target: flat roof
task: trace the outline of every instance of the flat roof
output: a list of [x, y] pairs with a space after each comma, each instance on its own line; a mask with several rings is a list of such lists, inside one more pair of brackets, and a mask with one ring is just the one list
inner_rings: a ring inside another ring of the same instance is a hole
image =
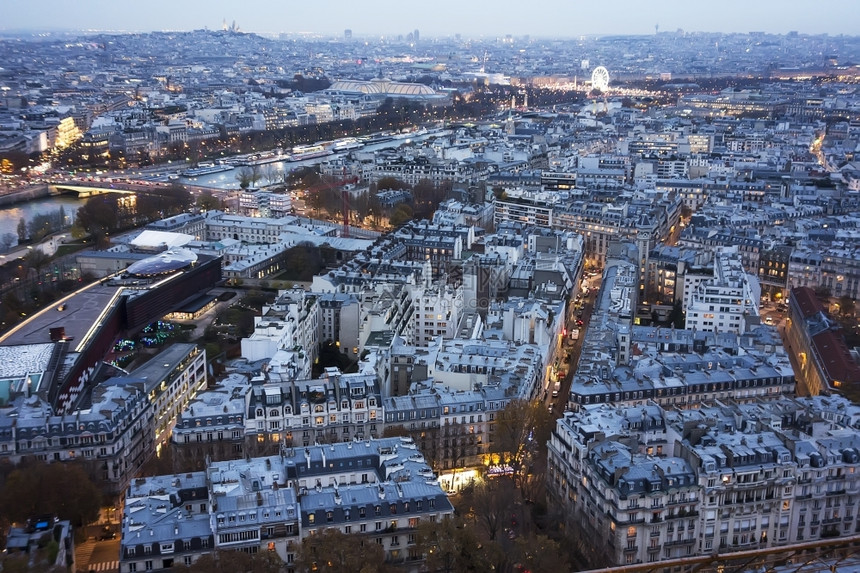
[[34, 373], [41, 373], [47, 369], [56, 343], [46, 342], [47, 343], [7, 346], [0, 346], [0, 362], [3, 366], [0, 378], [13, 378], [22, 377]]
[[153, 386], [161, 382], [196, 346], [194, 343], [174, 343], [158, 354], [141, 366], [130, 373], [131, 378], [136, 378], [143, 379], [145, 384], [146, 392], [152, 390]]
[[[103, 311], [120, 290], [116, 287], [95, 283], [51, 304], [34, 315], [4, 336], [0, 338], [0, 344], [5, 345], [37, 344], [50, 342], [50, 328], [63, 327], [67, 338], [72, 338], [72, 348], [76, 345], [94, 325]], [[65, 305], [63, 311], [57, 310], [61, 305]]]
[[180, 233], [144, 229], [138, 236], [131, 240], [130, 244], [135, 247], [144, 248], [153, 248], [166, 247], [171, 248], [184, 246], [195, 238], [192, 235]]

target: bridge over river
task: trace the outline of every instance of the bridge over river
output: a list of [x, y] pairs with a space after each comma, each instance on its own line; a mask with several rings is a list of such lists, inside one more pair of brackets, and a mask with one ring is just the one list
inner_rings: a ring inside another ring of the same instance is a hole
[[186, 184], [178, 184], [155, 182], [136, 182], [124, 180], [119, 180], [111, 182], [103, 181], [73, 181], [52, 182], [47, 185], [51, 195], [64, 194], [76, 194], [80, 199], [108, 193], [129, 194], [156, 194], [163, 195], [165, 191], [176, 185], [192, 193], [197, 193], [205, 190], [217, 194], [218, 190]]

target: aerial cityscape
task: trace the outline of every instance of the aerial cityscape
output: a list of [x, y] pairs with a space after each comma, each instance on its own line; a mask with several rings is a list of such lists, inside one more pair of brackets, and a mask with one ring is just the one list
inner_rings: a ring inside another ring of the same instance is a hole
[[0, 572], [488, 572], [860, 572], [860, 129], [860, 16], [843, 2], [724, 2], [719, 8], [682, 2], [589, 4], [542, 0], [532, 6], [448, 1], [410, 8], [379, 0], [289, 6], [271, 1], [152, 3], [134, 8], [100, 0], [39, 0], [4, 8], [0, 43]]

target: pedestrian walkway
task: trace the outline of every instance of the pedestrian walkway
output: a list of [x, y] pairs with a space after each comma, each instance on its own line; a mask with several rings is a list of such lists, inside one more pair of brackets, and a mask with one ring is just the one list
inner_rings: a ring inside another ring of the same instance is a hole
[[75, 562], [78, 571], [88, 571], [87, 567], [91, 556], [94, 550], [96, 545], [94, 540], [88, 540], [85, 542], [77, 545], [75, 549]]
[[103, 572], [118, 571], [119, 567], [119, 563], [118, 559], [113, 561], [109, 561], [97, 563], [93, 563], [89, 564], [87, 571], [99, 572]]

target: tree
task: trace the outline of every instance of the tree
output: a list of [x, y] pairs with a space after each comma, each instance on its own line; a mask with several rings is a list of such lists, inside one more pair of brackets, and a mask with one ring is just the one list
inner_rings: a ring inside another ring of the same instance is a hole
[[59, 211], [55, 211], [45, 214], [36, 214], [30, 221], [28, 225], [28, 234], [31, 240], [35, 242], [39, 241], [46, 236], [54, 232], [62, 229], [62, 223], [64, 215]]
[[17, 239], [15, 234], [10, 232], [4, 233], [0, 239], [0, 243], [2, 243], [3, 250], [7, 251], [16, 243]]
[[422, 219], [431, 217], [438, 207], [439, 204], [444, 200], [451, 189], [451, 182], [444, 182], [438, 185], [434, 184], [430, 179], [423, 179], [416, 184], [412, 191], [414, 209], [416, 218]]
[[256, 183], [261, 177], [260, 167], [256, 165], [251, 165], [249, 166], [245, 166], [239, 169], [235, 177], [240, 186], [243, 190], [256, 185]]
[[510, 402], [498, 415], [495, 422], [494, 441], [491, 445], [490, 451], [498, 456], [501, 464], [511, 466], [515, 481], [523, 493], [529, 483], [528, 476], [532, 465], [539, 456], [545, 456], [545, 450], [552, 428], [552, 417], [540, 401], [526, 401], [517, 399]]
[[266, 181], [269, 185], [273, 185], [282, 181], [283, 179], [283, 172], [275, 167], [273, 164], [267, 164], [262, 171], [261, 178]]
[[86, 203], [78, 209], [77, 216], [77, 221], [79, 225], [89, 233], [97, 237], [101, 237], [117, 229], [118, 225], [118, 211], [115, 197], [103, 196], [98, 196], [89, 198]]
[[855, 302], [850, 296], [846, 295], [842, 295], [839, 299], [840, 314], [844, 317], [848, 318], [852, 318], [855, 314]]
[[49, 261], [50, 257], [43, 252], [40, 248], [36, 247], [31, 249], [30, 248], [28, 255], [25, 257], [25, 261], [28, 267], [35, 270], [38, 275], [41, 270]]
[[560, 544], [544, 535], [531, 535], [516, 538], [511, 559], [520, 570], [529, 571], [533, 573], [554, 573], [560, 571], [570, 571], [570, 565], [564, 557]]
[[501, 477], [495, 479], [482, 481], [468, 493], [471, 512], [471, 516], [480, 530], [488, 540], [495, 541], [500, 535], [503, 530], [510, 511], [511, 501], [518, 497], [512, 480], [506, 477]]
[[401, 203], [396, 206], [390, 217], [390, 223], [393, 227], [397, 227], [411, 220], [413, 213], [411, 208], [404, 203]]
[[58, 545], [56, 541], [51, 540], [47, 546], [37, 548], [35, 553], [32, 557], [32, 562], [30, 553], [20, 552], [0, 555], [0, 571], [7, 573], [64, 573], [68, 570], [65, 566], [52, 564], [56, 559], [56, 554], [54, 554], [54, 559], [50, 560], [50, 553], [53, 553], [54, 547], [58, 549]]
[[251, 554], [241, 551], [222, 550], [203, 555], [190, 566], [174, 564], [173, 570], [185, 573], [232, 573], [243, 572], [266, 573], [280, 573], [283, 563], [276, 553], [268, 551], [259, 552], [255, 554]]
[[343, 534], [339, 529], [328, 528], [314, 535], [309, 536], [303, 539], [296, 558], [296, 568], [300, 571], [312, 571], [338, 573], [382, 573], [391, 569], [385, 562], [385, 553], [381, 546], [363, 536]]
[[681, 218], [686, 220], [690, 218], [693, 212], [691, 208], [685, 203], [683, 203], [681, 207]]
[[[814, 288], [814, 292], [819, 299], [827, 299], [831, 296], [831, 292], [830, 288], [824, 285], [819, 285]], [[828, 306], [825, 301], [825, 306]]]
[[476, 571], [482, 572], [487, 570], [488, 555], [483, 546], [473, 532], [461, 519], [453, 517], [446, 517], [436, 522], [423, 521], [419, 524], [417, 536], [417, 545], [419, 549], [425, 556], [426, 570], [431, 572], [448, 573]]
[[28, 237], [28, 229], [26, 220], [24, 218], [20, 218], [17, 227], [18, 242], [22, 243], [26, 241]]
[[410, 189], [409, 185], [401, 180], [394, 177], [387, 176], [379, 179], [377, 183], [377, 189], [381, 191], [384, 190], [399, 190]]
[[196, 206], [203, 211], [214, 210], [221, 208], [221, 201], [213, 195], [211, 191], [205, 190], [201, 192], [196, 201]]
[[75, 527], [94, 521], [98, 517], [101, 501], [101, 494], [80, 465], [72, 463], [36, 463], [36, 464], [15, 470], [10, 474], [0, 493], [0, 512], [14, 521], [23, 521], [34, 515], [45, 514], [55, 514], [61, 519], [70, 520]]

